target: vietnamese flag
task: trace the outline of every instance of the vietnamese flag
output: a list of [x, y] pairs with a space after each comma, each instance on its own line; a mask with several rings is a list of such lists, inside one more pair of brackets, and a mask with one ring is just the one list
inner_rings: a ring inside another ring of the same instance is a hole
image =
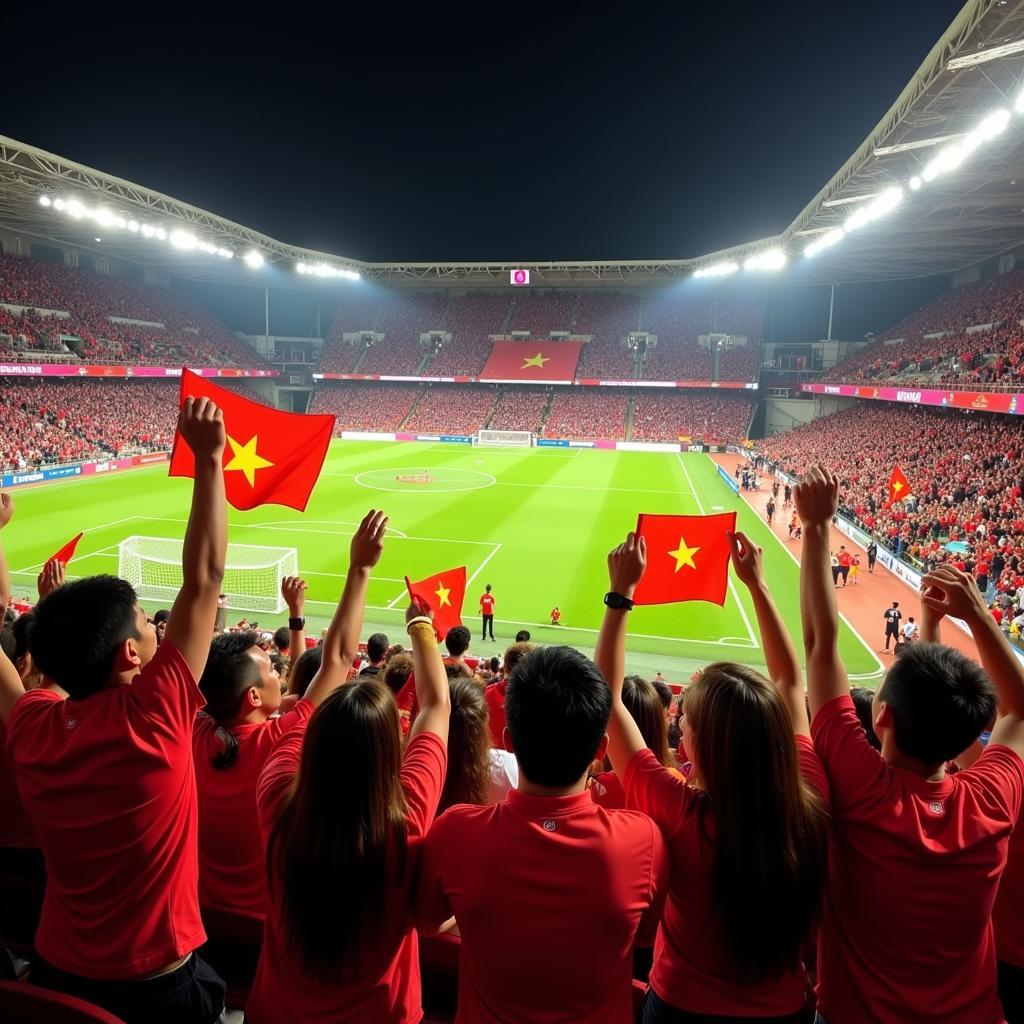
[[44, 564], [48, 564], [54, 561], [60, 562], [65, 567], [73, 557], [78, 544], [84, 534], [81, 532], [71, 540], [53, 555], [48, 558]]
[[438, 641], [443, 641], [449, 630], [462, 624], [461, 614], [466, 588], [466, 570], [464, 566], [436, 574], [413, 584], [406, 575], [405, 582], [411, 598], [431, 609], [434, 616], [433, 623]]
[[895, 502], [901, 501], [907, 497], [912, 493], [909, 482], [898, 464], [894, 468], [891, 475], [888, 486], [888, 499], [885, 506], [887, 508]]
[[495, 342], [486, 364], [478, 376], [480, 380], [492, 380], [521, 382], [572, 381], [584, 343], [561, 341], [537, 341], [533, 342]]
[[647, 547], [647, 567], [632, 597], [636, 606], [693, 601], [705, 601], [723, 606], [725, 602], [728, 582], [728, 568], [731, 554], [727, 535], [735, 530], [736, 512], [704, 516], [639, 514], [636, 534], [645, 539]]
[[[264, 504], [278, 504], [304, 511], [325, 459], [335, 421], [333, 415], [305, 415], [275, 410], [212, 383], [189, 370], [183, 368], [178, 406], [183, 407], [186, 397], [208, 397], [222, 409], [227, 439], [222, 463], [227, 501], [236, 509], [248, 510]], [[168, 476], [194, 477], [194, 455], [184, 440], [176, 432]]]

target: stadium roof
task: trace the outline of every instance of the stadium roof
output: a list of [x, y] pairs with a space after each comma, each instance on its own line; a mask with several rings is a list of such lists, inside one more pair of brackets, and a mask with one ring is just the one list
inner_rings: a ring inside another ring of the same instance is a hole
[[[790, 261], [778, 283], [820, 283], [909, 278], [955, 272], [1024, 244], [1024, 102], [1018, 103], [1024, 81], [1024, 0], [969, 0], [873, 131], [780, 235], [689, 259], [468, 263], [370, 263], [291, 245], [158, 192], [0, 136], [0, 226], [149, 266], [180, 277], [219, 282], [280, 285], [281, 279], [260, 278], [239, 258], [253, 249], [289, 275], [289, 285], [301, 284], [295, 264], [319, 265], [396, 285], [507, 285], [511, 268], [529, 267], [535, 286], [642, 285], [666, 283], [708, 266], [743, 263], [753, 255], [782, 247]], [[39, 204], [41, 195], [105, 209], [108, 220], [103, 227], [87, 217], [72, 218]], [[1011, 113], [1003, 131], [977, 132], [985, 117], [1000, 108]], [[180, 248], [140, 230], [141, 224], [167, 234], [176, 230]], [[233, 259], [195, 249], [195, 241], [236, 255]], [[808, 258], [804, 248], [817, 241], [835, 244]], [[871, 53], [863, 53], [865, 75], [871, 73]], [[756, 159], [752, 161], [751, 188], [757, 188]], [[946, 163], [930, 179], [936, 156]], [[856, 213], [865, 224], [851, 226], [849, 218]]]

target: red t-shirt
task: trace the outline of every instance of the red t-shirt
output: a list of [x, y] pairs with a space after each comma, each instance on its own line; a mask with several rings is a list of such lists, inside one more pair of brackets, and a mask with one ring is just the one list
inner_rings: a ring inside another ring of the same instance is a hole
[[36, 826], [49, 877], [35, 946], [43, 958], [67, 972], [98, 979], [131, 978], [151, 973], [195, 950], [206, 938], [199, 915], [196, 786], [191, 743], [194, 717], [205, 703], [185, 660], [167, 640], [130, 685], [114, 685], [80, 701], [64, 700], [48, 689], [34, 689], [18, 699], [8, 722], [8, 749], [26, 809]]
[[1024, 969], [1024, 869], [1024, 833], [1019, 822], [1009, 842], [1007, 863], [1000, 882], [992, 918], [994, 927], [997, 959]]
[[839, 553], [838, 560], [841, 567], [849, 567], [852, 563], [852, 556], [846, 551]]
[[[408, 846], [403, 873], [393, 872], [387, 905], [383, 908], [383, 955], [369, 955], [350, 967], [345, 981], [337, 985], [325, 984], [307, 975], [295, 953], [286, 950], [280, 910], [279, 872], [270, 871], [270, 906], [267, 913], [261, 957], [245, 1015], [250, 1024], [362, 1024], [417, 1024], [422, 1018], [418, 942], [412, 919], [414, 884], [423, 839], [435, 815], [444, 783], [447, 764], [446, 745], [433, 733], [420, 733], [409, 742], [404, 754], [400, 780], [408, 805], [407, 828]], [[277, 812], [298, 771], [306, 728], [305, 720], [288, 732], [274, 749], [259, 780], [257, 797], [264, 837], [269, 835]]]
[[483, 615], [493, 615], [494, 605], [494, 599], [492, 595], [488, 594], [484, 594], [480, 599], [480, 606]]
[[[808, 983], [805, 970], [792, 971], [756, 986], [736, 984], [728, 970], [729, 958], [711, 898], [711, 879], [713, 844], [713, 813], [699, 813], [703, 795], [672, 771], [663, 767], [649, 749], [634, 754], [626, 769], [624, 783], [627, 805], [651, 816], [668, 841], [672, 866], [670, 890], [656, 944], [650, 982], [657, 995], [672, 1006], [692, 1013], [728, 1016], [781, 1016], [798, 1012], [805, 1005]], [[796, 738], [801, 774], [826, 799], [829, 789], [822, 767], [807, 736]]]
[[589, 790], [594, 803], [606, 809], [620, 809], [626, 807], [625, 792], [614, 771], [601, 772], [594, 778]]
[[832, 795], [833, 831], [829, 881], [818, 956], [819, 1009], [830, 1024], [904, 1024], [909, 1020], [998, 1024], [1004, 1020], [995, 986], [995, 959], [991, 916], [999, 878], [1006, 860], [1008, 840], [1024, 799], [1024, 763], [1011, 749], [991, 744], [974, 766], [934, 783], [888, 764], [868, 742], [849, 697], [844, 694], [819, 711], [812, 724], [815, 746], [827, 770]]
[[589, 792], [550, 798], [531, 796], [512, 790], [504, 801], [488, 807], [461, 805], [447, 810], [432, 827], [424, 848], [417, 898], [417, 923], [423, 932], [433, 932], [454, 913], [461, 933], [458, 1008], [459, 1024], [572, 1022], [590, 1024], [632, 1020], [632, 950], [635, 942], [649, 944], [657, 926], [668, 880], [668, 858], [663, 838], [649, 818], [631, 811], [607, 811], [594, 804]]
[[301, 698], [287, 713], [260, 723], [246, 723], [232, 729], [240, 747], [235, 762], [226, 771], [215, 768], [212, 758], [222, 750], [215, 721], [204, 714], [197, 716], [192, 735], [199, 803], [199, 892], [201, 906], [262, 916], [266, 913], [268, 898], [263, 842], [256, 797], [259, 776], [278, 739], [297, 724], [308, 719], [313, 711], [313, 704]]
[[0, 848], [14, 848], [19, 849], [36, 848], [39, 844], [15, 783], [13, 772], [6, 756], [6, 727], [0, 720]]
[[490, 729], [492, 741], [492, 746], [500, 750], [504, 749], [503, 732], [506, 726], [506, 720], [504, 708], [508, 681], [504, 680], [488, 685], [485, 689], [485, 697], [488, 707]]

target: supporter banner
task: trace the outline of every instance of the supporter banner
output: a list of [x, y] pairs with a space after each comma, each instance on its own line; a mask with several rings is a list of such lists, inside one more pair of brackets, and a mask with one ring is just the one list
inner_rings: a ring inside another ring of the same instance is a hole
[[464, 435], [441, 435], [440, 439], [442, 443], [449, 443], [472, 444], [473, 440], [472, 436]]
[[739, 485], [732, 475], [727, 472], [719, 465], [717, 469], [719, 475], [733, 492], [738, 494], [739, 490]]
[[[0, 376], [28, 376], [150, 378], [177, 378], [181, 376], [181, 367], [130, 366], [67, 364], [0, 363]], [[215, 367], [193, 369], [196, 374], [206, 377], [260, 378], [280, 376], [276, 370], [243, 369]]]
[[0, 487], [5, 488], [82, 476], [90, 476], [157, 462], [165, 462], [168, 457], [167, 451], [102, 461], [46, 467], [36, 470], [28, 470], [0, 475]]
[[569, 448], [569, 443], [566, 439], [543, 438], [537, 438], [535, 443], [537, 447], [556, 447]]
[[681, 446], [677, 443], [635, 442], [616, 442], [616, 450], [623, 451], [652, 452], [663, 452], [678, 453], [682, 451]]
[[380, 441], [411, 440], [413, 435], [397, 435], [393, 433], [383, 433], [363, 431], [352, 431], [342, 430], [341, 437], [346, 440], [369, 441]]
[[1024, 414], [1024, 394], [966, 391], [953, 391], [922, 388], [840, 384], [804, 383], [800, 389], [806, 393], [896, 402], [908, 404], [957, 408], [993, 413]]
[[547, 383], [557, 381], [572, 382], [583, 345], [579, 342], [495, 342], [486, 364], [479, 375], [481, 381], [514, 379], [518, 382], [531, 383]]
[[[382, 382], [437, 383], [471, 384], [476, 383], [511, 384], [525, 384], [540, 383], [551, 385], [598, 387], [620, 387], [743, 390], [758, 390], [757, 382], [730, 381], [657, 381], [624, 379], [620, 380], [602, 380], [597, 378], [544, 380], [537, 377], [518, 376], [514, 377], [479, 377], [462, 375], [450, 376], [423, 376], [339, 373], [312, 373], [313, 381], [336, 380], [363, 382], [377, 381]], [[567, 345], [572, 343], [557, 342], [556, 345]], [[517, 342], [507, 344], [523, 345]]]

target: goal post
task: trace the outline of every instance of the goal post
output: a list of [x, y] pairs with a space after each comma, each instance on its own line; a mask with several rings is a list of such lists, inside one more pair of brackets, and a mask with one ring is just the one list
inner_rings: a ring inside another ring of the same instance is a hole
[[489, 430], [483, 429], [478, 432], [474, 443], [479, 446], [500, 447], [531, 447], [534, 442], [534, 434], [529, 431], [503, 430]]
[[[298, 575], [297, 549], [228, 543], [225, 573], [221, 589], [225, 596], [227, 607], [243, 610], [275, 614], [285, 611], [285, 604], [280, 591], [281, 579], [287, 575]], [[140, 536], [130, 536], [120, 543], [118, 549], [118, 574], [133, 586], [140, 600], [170, 604], [176, 597], [182, 585], [182, 540]]]

